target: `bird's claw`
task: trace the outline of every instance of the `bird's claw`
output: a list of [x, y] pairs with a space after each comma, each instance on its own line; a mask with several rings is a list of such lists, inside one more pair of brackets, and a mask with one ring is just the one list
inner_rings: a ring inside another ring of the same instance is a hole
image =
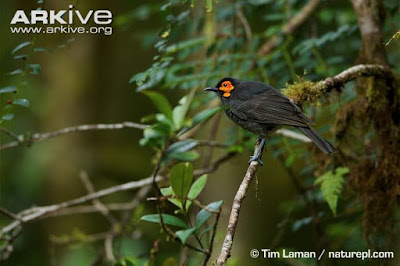
[[259, 157], [260, 156], [253, 156], [255, 155], [251, 156], [250, 155], [250, 159], [248, 163], [250, 164], [252, 161], [256, 161], [258, 162], [260, 166], [263, 166], [263, 162], [262, 161]]

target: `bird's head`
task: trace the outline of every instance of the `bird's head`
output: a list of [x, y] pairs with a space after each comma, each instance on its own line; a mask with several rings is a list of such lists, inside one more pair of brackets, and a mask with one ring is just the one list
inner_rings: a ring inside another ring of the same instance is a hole
[[240, 81], [236, 79], [227, 77], [228, 78], [224, 78], [218, 82], [218, 84], [214, 87], [209, 87], [203, 90], [208, 91], [212, 91], [217, 93], [221, 98], [225, 98], [226, 99], [230, 97], [234, 92], [235, 88], [239, 85]]

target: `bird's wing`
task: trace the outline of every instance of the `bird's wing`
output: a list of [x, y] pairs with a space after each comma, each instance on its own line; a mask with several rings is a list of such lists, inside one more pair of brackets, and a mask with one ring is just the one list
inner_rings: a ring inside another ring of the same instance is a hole
[[298, 107], [287, 98], [274, 89], [268, 89], [254, 95], [249, 100], [239, 102], [231, 107], [231, 111], [240, 118], [252, 121], [259, 123], [288, 125], [304, 127], [308, 127], [308, 123], [312, 123], [312, 121], [304, 115]]

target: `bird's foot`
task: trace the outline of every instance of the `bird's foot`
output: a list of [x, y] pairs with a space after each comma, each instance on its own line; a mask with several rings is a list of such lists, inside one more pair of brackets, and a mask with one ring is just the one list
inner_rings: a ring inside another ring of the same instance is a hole
[[251, 162], [256, 161], [258, 162], [260, 166], [263, 166], [263, 163], [259, 156], [252, 155], [254, 156], [250, 156], [250, 159], [248, 163], [250, 164]]

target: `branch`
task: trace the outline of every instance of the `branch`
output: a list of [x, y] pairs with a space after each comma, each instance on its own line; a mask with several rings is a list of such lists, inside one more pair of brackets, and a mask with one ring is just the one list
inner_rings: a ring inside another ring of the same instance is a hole
[[14, 140], [19, 141], [19, 139], [18, 135], [17, 135], [11, 131], [5, 128], [1, 127], [0, 126], [0, 131], [7, 135], [13, 139], [16, 139]]
[[212, 163], [209, 167], [205, 168], [199, 169], [194, 170], [194, 176], [201, 176], [201, 175], [213, 172], [223, 163], [235, 156], [238, 153], [235, 151], [233, 152], [229, 152], [226, 154], [222, 156]]
[[276, 131], [276, 133], [286, 137], [290, 137], [290, 138], [298, 140], [306, 143], [310, 143], [311, 141], [310, 139], [303, 135], [290, 130], [284, 129], [280, 129]]
[[[225, 265], [226, 262], [230, 254], [232, 247], [237, 224], [242, 203], [246, 195], [246, 193], [253, 178], [254, 178], [259, 165], [258, 161], [252, 161], [249, 165], [245, 176], [234, 198], [233, 203], [226, 234], [221, 251], [216, 262], [216, 265]], [[255, 146], [254, 155], [257, 149], [260, 144], [258, 141]]]
[[[93, 193], [68, 201], [57, 204], [47, 206], [37, 207], [31, 208], [23, 211], [17, 215], [20, 219], [14, 221], [8, 225], [2, 228], [0, 232], [0, 239], [5, 235], [23, 223], [31, 222], [37, 220], [42, 217], [50, 214], [65, 208], [77, 205], [112, 194], [118, 192], [135, 189], [149, 185], [153, 183], [153, 177], [149, 177], [138, 181], [133, 181], [101, 190], [97, 192]], [[156, 178], [157, 182], [163, 180], [163, 176], [157, 176]]]
[[247, 19], [246, 18], [243, 13], [241, 4], [239, 4], [236, 9], [237, 16], [242, 25], [245, 32], [246, 38], [249, 43], [253, 42], [252, 41], [252, 31], [249, 24]]
[[[282, 32], [285, 36], [291, 34], [296, 30], [310, 17], [311, 13], [313, 13], [321, 2], [321, 0], [310, 0], [300, 11], [285, 24], [282, 28]], [[279, 35], [275, 35], [271, 38], [265, 43], [261, 47], [258, 52], [259, 55], [265, 55], [270, 53], [278, 44], [279, 39]]]
[[[116, 218], [111, 214], [109, 209], [98, 199], [97, 198], [92, 200], [93, 206], [109, 221], [111, 225], [115, 225], [117, 222]], [[88, 192], [88, 194], [95, 193], [94, 185], [93, 184], [90, 179], [86, 171], [81, 171], [80, 176], [81, 180], [83, 183]]]
[[294, 102], [299, 105], [305, 102], [311, 103], [316, 101], [327, 93], [333, 90], [339, 91], [344, 84], [355, 79], [360, 76], [372, 76], [383, 77], [394, 80], [397, 79], [391, 69], [385, 66], [373, 64], [361, 64], [350, 67], [337, 75], [333, 77], [329, 77], [322, 81], [316, 82], [306, 81], [288, 85], [286, 89], [283, 90], [283, 93]]
[[[113, 130], [127, 128], [145, 129], [150, 126], [131, 122], [121, 122], [123, 123], [109, 124], [93, 124], [81, 125], [72, 127], [68, 127], [63, 129], [51, 132], [41, 133], [37, 133], [33, 134], [30, 138], [23, 138], [19, 140], [5, 144], [0, 146], [0, 151], [16, 147], [20, 145], [27, 144], [32, 144], [32, 143], [55, 137], [62, 135], [78, 132], [86, 131], [105, 130]], [[19, 139], [21, 137], [15, 136]], [[1, 131], [5, 132], [4, 130]]]

